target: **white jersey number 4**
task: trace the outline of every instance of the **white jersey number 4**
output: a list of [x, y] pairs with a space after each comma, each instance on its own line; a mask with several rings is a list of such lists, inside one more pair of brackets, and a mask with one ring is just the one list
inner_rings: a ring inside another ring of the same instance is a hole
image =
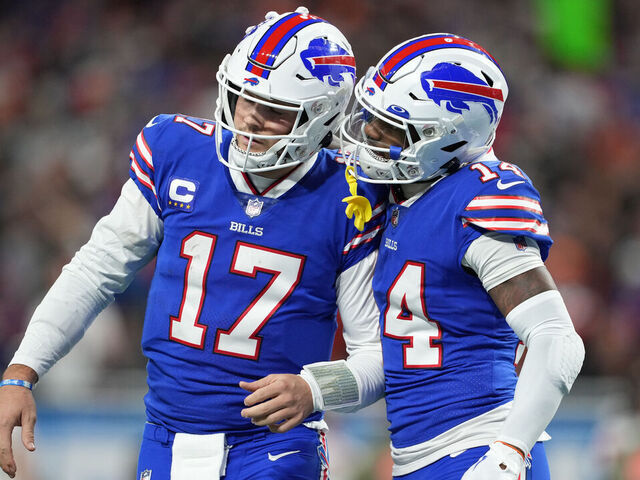
[[[227, 355], [251, 359], [257, 359], [259, 355], [261, 340], [257, 335], [271, 317], [291, 294], [299, 282], [304, 264], [304, 257], [238, 241], [229, 272], [255, 279], [258, 272], [264, 272], [272, 275], [271, 280], [246, 308], [228, 330], [219, 329], [216, 335], [214, 352]], [[202, 350], [207, 327], [199, 323], [201, 313], [206, 293], [206, 281], [210, 264], [213, 257], [217, 236], [195, 231], [182, 241], [181, 256], [188, 260], [185, 275], [184, 289], [178, 318], [171, 316], [170, 339]]]
[[426, 310], [424, 292], [425, 265], [421, 263], [408, 261], [396, 278], [387, 294], [387, 308], [384, 315], [384, 336], [405, 342], [403, 348], [404, 368], [433, 368], [441, 366], [442, 358], [442, 346], [433, 342], [441, 338], [441, 331], [438, 323], [429, 319]]

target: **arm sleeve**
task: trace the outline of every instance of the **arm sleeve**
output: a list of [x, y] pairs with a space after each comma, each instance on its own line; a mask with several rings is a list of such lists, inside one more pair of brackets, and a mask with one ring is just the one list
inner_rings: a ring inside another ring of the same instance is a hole
[[379, 328], [379, 311], [373, 297], [372, 283], [373, 271], [377, 257], [377, 251], [371, 254], [341, 274], [337, 281], [338, 299], [338, 307], [342, 318], [344, 339], [346, 344], [348, 357], [346, 361], [322, 362], [305, 366], [302, 376], [310, 385], [314, 398], [314, 406], [316, 410], [337, 410], [345, 412], [355, 411], [377, 401], [384, 394], [384, 376]]
[[515, 446], [528, 453], [554, 416], [564, 395], [568, 393], [581, 368], [585, 353], [583, 342], [575, 331], [559, 291], [551, 290], [536, 295], [526, 300], [514, 308], [507, 316], [506, 320], [527, 347], [528, 351], [516, 387], [512, 408], [502, 427], [497, 439]]
[[62, 268], [62, 272], [33, 314], [22, 341], [10, 364], [26, 364], [35, 370], [40, 377], [45, 373], [78, 342], [97, 315], [113, 301], [114, 295], [125, 290], [134, 278], [135, 273], [155, 256], [163, 235], [163, 224], [133, 181], [129, 179], [123, 187], [121, 194], [111, 213], [101, 219], [95, 226], [90, 239], [76, 254], [69, 264]]
[[[541, 293], [522, 302], [507, 315], [506, 320], [528, 349], [523, 368], [518, 379], [512, 408], [497, 439], [515, 446], [528, 453], [554, 416], [564, 395], [568, 393], [581, 367], [584, 356], [584, 346], [574, 328], [568, 312], [558, 291], [554, 290]], [[488, 232], [474, 240], [465, 254], [462, 264], [474, 270], [487, 291], [517, 275], [543, 265], [538, 245], [533, 239], [492, 232]]]
[[375, 402], [383, 396], [384, 390], [384, 376], [379, 325], [379, 310], [374, 299], [372, 284], [373, 274], [377, 256], [377, 249], [360, 262], [344, 272], [338, 279], [338, 306], [341, 316], [343, 327], [343, 335], [348, 356], [346, 362], [357, 380], [360, 393], [360, 403], [355, 409], [364, 407]]

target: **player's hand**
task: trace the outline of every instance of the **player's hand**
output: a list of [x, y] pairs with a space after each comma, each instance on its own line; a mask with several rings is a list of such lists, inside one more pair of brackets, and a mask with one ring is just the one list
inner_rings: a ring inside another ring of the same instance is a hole
[[21, 386], [4, 386], [0, 388], [0, 467], [9, 477], [14, 478], [17, 469], [12, 450], [12, 444], [11, 440], [13, 428], [17, 426], [22, 426], [22, 442], [25, 448], [30, 451], [34, 451], [36, 447], [34, 441], [34, 429], [36, 421], [36, 407], [32, 392], [28, 389]]
[[520, 452], [511, 447], [499, 442], [495, 442], [490, 445], [490, 449], [473, 465], [466, 471], [461, 480], [517, 480], [526, 478], [524, 458]]
[[254, 382], [240, 382], [240, 387], [252, 393], [245, 398], [244, 403], [247, 408], [241, 410], [241, 415], [246, 418], [250, 418], [255, 425], [268, 426], [271, 431], [277, 433], [283, 433], [290, 430], [301, 423], [309, 415], [313, 412], [313, 399], [311, 390], [307, 382], [298, 375], [292, 374], [271, 374]]

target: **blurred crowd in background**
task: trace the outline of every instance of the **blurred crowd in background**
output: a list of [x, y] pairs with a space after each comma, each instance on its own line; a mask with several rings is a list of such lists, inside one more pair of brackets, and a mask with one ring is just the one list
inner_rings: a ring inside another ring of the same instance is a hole
[[[581, 378], [614, 379], [624, 393], [622, 407], [632, 416], [640, 410], [640, 14], [635, 0], [449, 0], [440, 3], [417, 0], [310, 0], [302, 3], [313, 13], [337, 25], [352, 43], [360, 76], [393, 46], [416, 35], [447, 31], [474, 40], [495, 55], [507, 77], [511, 89], [494, 148], [499, 158], [524, 168], [542, 194], [543, 208], [555, 242], [547, 263], [565, 299], [577, 329], [584, 340], [587, 353]], [[217, 94], [215, 74], [223, 56], [234, 48], [248, 26], [260, 22], [266, 10], [293, 11], [299, 2], [284, 0], [148, 0], [29, 0], [21, 2], [0, 1], [0, 361], [3, 369], [14, 352], [34, 308], [70, 257], [88, 239], [95, 221], [110, 210], [128, 176], [129, 152], [140, 129], [157, 113], [182, 113], [211, 119]], [[96, 322], [78, 348], [77, 360], [51, 370], [56, 381], [40, 392], [43, 403], [90, 398], [133, 385], [144, 393], [144, 360], [138, 346], [152, 264], [140, 273], [127, 292]], [[640, 479], [640, 456], [630, 451], [616, 478]], [[339, 341], [334, 356], [343, 355]]]

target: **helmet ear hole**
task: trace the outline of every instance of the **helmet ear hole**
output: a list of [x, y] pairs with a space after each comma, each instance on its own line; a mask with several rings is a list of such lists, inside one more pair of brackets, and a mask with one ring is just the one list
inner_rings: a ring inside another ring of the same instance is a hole
[[469, 142], [462, 140], [464, 141], [457, 142], [444, 147], [441, 147], [441, 150], [447, 152], [452, 152], [467, 144]]
[[[328, 148], [331, 143], [333, 139], [333, 133], [330, 129], [321, 141], [319, 145], [320, 148]], [[337, 118], [338, 114], [336, 114], [324, 123], [325, 126], [328, 126]], [[303, 115], [305, 115], [304, 112]]]
[[493, 79], [485, 72], [483, 71], [481, 71], [482, 74], [490, 87], [492, 87], [494, 83]]
[[330, 131], [329, 131], [320, 143], [320, 148], [324, 148], [328, 147], [331, 143], [333, 139], [333, 133]]

